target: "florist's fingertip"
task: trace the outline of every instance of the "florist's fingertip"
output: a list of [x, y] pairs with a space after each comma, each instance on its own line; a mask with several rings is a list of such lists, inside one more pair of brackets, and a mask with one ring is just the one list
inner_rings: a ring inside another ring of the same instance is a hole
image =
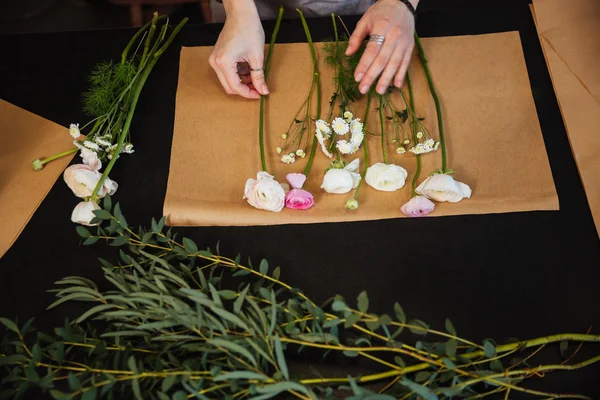
[[398, 80], [395, 82], [395, 86], [398, 88], [401, 88], [403, 84], [402, 80]]
[[366, 94], [368, 92], [369, 88], [369, 86], [368, 85], [364, 85], [360, 87], [360, 91], [362, 94]]
[[386, 93], [387, 87], [382, 85], [377, 87], [377, 92], [382, 95]]
[[269, 93], [269, 91], [266, 84], [263, 84], [261, 87], [261, 93], [264, 95], [268, 95]]
[[356, 82], [360, 82], [364, 76], [364, 73], [358, 73], [357, 75], [356, 73], [355, 80]]

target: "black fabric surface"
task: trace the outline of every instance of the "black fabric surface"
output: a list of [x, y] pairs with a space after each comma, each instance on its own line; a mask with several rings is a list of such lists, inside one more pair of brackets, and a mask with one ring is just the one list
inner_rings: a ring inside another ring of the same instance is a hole
[[[450, 316], [460, 335], [472, 339], [517, 337], [522, 339], [562, 332], [585, 332], [590, 325], [600, 325], [598, 298], [600, 246], [569, 144], [527, 2], [423, 1], [416, 29], [424, 37], [519, 31], [539, 117], [560, 201], [559, 212], [536, 212], [292, 226], [184, 228], [177, 231], [204, 246], [213, 246], [219, 240], [222, 253], [268, 259], [272, 265], [282, 266], [282, 278], [320, 302], [337, 293], [353, 300], [363, 288], [369, 291], [373, 311], [391, 313], [394, 300], [401, 303], [408, 315], [420, 318], [441, 329], [445, 318]], [[49, 330], [75, 311], [68, 306], [45, 312], [45, 308], [52, 300], [51, 283], [67, 275], [82, 275], [100, 282], [99, 256], [116, 261], [119, 253], [102, 243], [82, 248], [69, 215], [78, 201], [59, 179], [13, 247], [0, 260], [0, 315], [24, 320], [36, 316], [36, 327]], [[0, 37], [0, 98], [68, 127], [70, 122], [85, 122], [80, 103], [88, 72], [101, 60], [116, 59], [134, 31], [127, 29]], [[211, 45], [216, 41], [221, 25], [187, 26], [153, 72], [143, 92], [131, 129], [136, 153], [120, 159], [110, 176], [120, 184], [113, 201], [119, 201], [130, 224], [148, 224], [152, 217], [161, 217], [168, 175], [180, 46]], [[534, 378], [528, 386], [542, 390], [580, 392], [595, 398], [600, 392], [596, 385], [600, 370], [599, 364], [577, 372], [549, 374], [545, 379]], [[305, 42], [299, 21], [283, 21], [279, 36], [279, 42]], [[308, 21], [315, 41], [333, 36], [329, 18]], [[582, 353], [600, 353], [600, 346], [585, 345]], [[273, 23], [265, 22], [266, 38], [270, 38]], [[347, 18], [350, 30], [359, 18]], [[14, 134], [0, 128], [1, 135]], [[510, 398], [521, 398], [513, 391]]]

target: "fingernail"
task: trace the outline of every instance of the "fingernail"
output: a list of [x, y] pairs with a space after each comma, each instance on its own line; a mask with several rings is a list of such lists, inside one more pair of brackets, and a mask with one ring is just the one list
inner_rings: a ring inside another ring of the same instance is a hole
[[363, 85], [365, 86], [360, 87], [360, 91], [362, 94], [366, 94], [368, 91], [369, 87], [367, 85]]
[[360, 82], [364, 76], [364, 73], [358, 73], [355, 77], [355, 81], [358, 82]]
[[399, 80], [395, 82], [395, 85], [397, 88], [401, 88], [402, 84], [402, 82], [403, 81]]
[[386, 87], [384, 86], [380, 86], [377, 88], [377, 92], [380, 94], [384, 94], [386, 90]]
[[269, 94], [269, 91], [266, 85], [264, 83], [261, 88], [262, 94], [265, 95]]

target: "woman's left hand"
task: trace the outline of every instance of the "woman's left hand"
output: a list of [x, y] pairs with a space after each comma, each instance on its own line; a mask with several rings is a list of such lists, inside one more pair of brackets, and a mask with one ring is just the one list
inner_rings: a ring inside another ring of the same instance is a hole
[[[411, 60], [414, 47], [414, 40], [415, 20], [407, 6], [398, 0], [378, 0], [374, 5], [370, 7], [359, 21], [355, 30], [350, 37], [346, 55], [351, 55], [357, 51], [367, 35], [381, 35], [385, 37], [382, 46], [370, 41], [367, 45], [353, 76], [359, 84], [359, 89], [364, 95], [378, 78], [376, 89], [377, 93], [384, 94], [392, 82], [397, 87], [401, 87], [407, 70]], [[416, 7], [418, 0], [411, 0], [412, 5]]]

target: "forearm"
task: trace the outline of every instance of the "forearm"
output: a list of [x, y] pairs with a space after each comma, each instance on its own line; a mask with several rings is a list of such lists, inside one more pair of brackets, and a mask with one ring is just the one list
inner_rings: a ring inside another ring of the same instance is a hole
[[222, 2], [226, 12], [227, 16], [245, 15], [252, 14], [258, 15], [256, 6], [254, 0], [223, 0]]

